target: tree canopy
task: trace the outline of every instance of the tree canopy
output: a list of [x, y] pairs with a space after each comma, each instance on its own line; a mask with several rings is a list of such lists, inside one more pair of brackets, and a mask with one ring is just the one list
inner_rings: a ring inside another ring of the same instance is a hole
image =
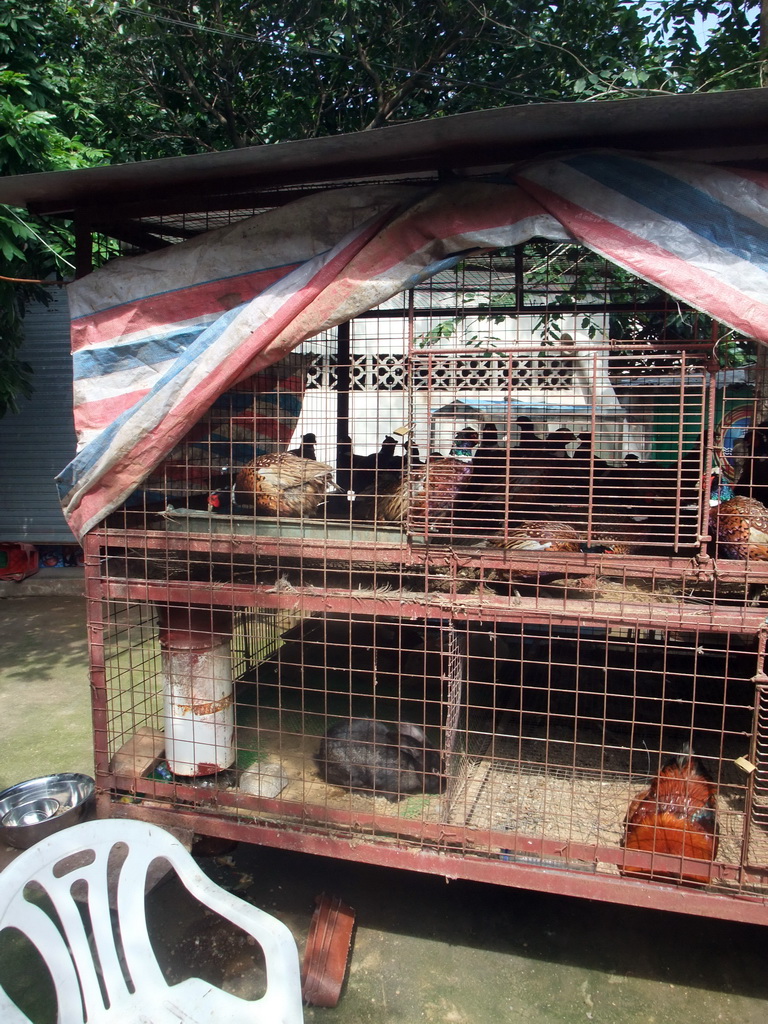
[[[596, 101], [622, 97], [761, 85], [765, 54], [759, 47], [760, 0], [434, 0], [430, 5], [395, 0], [213, 0], [18, 0], [0, 8], [0, 174], [13, 174], [210, 151], [382, 127], [393, 123], [513, 104], [567, 100]], [[0, 415], [16, 406], [16, 395], [27, 393], [30, 379], [16, 357], [20, 336], [19, 311], [30, 290], [2, 279], [67, 275], [71, 238], [21, 211], [0, 207]]]
[[[96, 132], [97, 122], [87, 88], [70, 58], [69, 24], [63, 4], [22, 3], [0, 7], [0, 174], [7, 175], [89, 166], [107, 156], [87, 140]], [[17, 399], [31, 394], [30, 368], [16, 356], [22, 339], [22, 317], [26, 301], [33, 296], [44, 298], [46, 293], [28, 282], [68, 273], [71, 268], [65, 254], [72, 251], [72, 242], [65, 234], [29, 216], [26, 212], [0, 206], [0, 416], [18, 408]]]
[[129, 158], [227, 148], [368, 129], [403, 121], [513, 104], [571, 99], [581, 100], [758, 85], [760, 77], [756, 0], [670, 0], [642, 2], [619, 0], [435, 0], [429, 5], [397, 0], [285, 0], [279, 5], [261, 0], [81, 0], [68, 6], [92, 12], [82, 19], [81, 49], [105, 130], [99, 141], [112, 153]]

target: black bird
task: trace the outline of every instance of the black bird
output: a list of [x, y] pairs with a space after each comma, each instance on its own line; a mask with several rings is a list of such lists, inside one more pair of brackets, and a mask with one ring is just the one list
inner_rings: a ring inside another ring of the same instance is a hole
[[528, 416], [519, 416], [516, 421], [519, 431], [519, 436], [517, 442], [512, 451], [515, 458], [528, 457], [538, 459], [548, 451], [547, 440], [538, 437], [535, 431], [533, 422]]
[[508, 448], [498, 445], [498, 431], [494, 423], [484, 423], [481, 429], [480, 439], [471, 462], [471, 474], [466, 487], [458, 502], [460, 519], [466, 519], [466, 525], [471, 529], [479, 528], [484, 532], [497, 526], [505, 520], [507, 511], [510, 469]]
[[288, 454], [295, 455], [302, 458], [309, 459], [317, 462], [315, 449], [316, 441], [316, 437], [314, 433], [307, 433], [302, 436], [301, 444], [297, 448], [289, 450]]
[[473, 485], [481, 489], [497, 489], [503, 485], [508, 474], [509, 460], [508, 449], [498, 444], [498, 431], [495, 425], [491, 423], [485, 423], [482, 427], [480, 439], [472, 459], [472, 475]]
[[402, 471], [402, 465], [394, 455], [398, 443], [394, 437], [387, 435], [384, 439], [379, 450], [374, 453], [364, 456], [351, 455], [351, 474], [350, 487], [357, 494], [374, 492], [382, 484], [384, 473], [397, 474]]
[[466, 427], [458, 431], [453, 440], [450, 452], [451, 456], [466, 457], [471, 456], [479, 441], [479, 434], [474, 428]]
[[763, 421], [746, 433], [740, 446], [743, 447], [744, 459], [738, 480], [733, 488], [734, 494], [738, 496], [750, 497], [768, 506], [768, 421]]

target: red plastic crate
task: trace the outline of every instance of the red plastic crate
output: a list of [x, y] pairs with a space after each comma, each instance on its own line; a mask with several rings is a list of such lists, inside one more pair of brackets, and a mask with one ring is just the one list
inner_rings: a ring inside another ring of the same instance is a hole
[[9, 579], [18, 582], [38, 571], [39, 567], [39, 558], [37, 549], [34, 545], [26, 543], [13, 543], [5, 542], [0, 544], [0, 580]]

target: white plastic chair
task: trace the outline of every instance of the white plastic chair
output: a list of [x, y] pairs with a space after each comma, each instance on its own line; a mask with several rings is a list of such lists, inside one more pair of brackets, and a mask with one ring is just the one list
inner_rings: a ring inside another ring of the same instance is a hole
[[[181, 1024], [302, 1024], [303, 1014], [298, 949], [289, 929], [279, 920], [228, 892], [207, 878], [181, 843], [163, 828], [133, 820], [94, 820], [63, 830], [17, 856], [0, 874], [0, 929], [17, 928], [36, 946], [51, 973], [58, 1003], [58, 1024]], [[148, 869], [158, 857], [168, 862], [188, 891], [200, 902], [253, 937], [263, 950], [267, 974], [266, 993], [258, 1000], [245, 1000], [195, 977], [170, 986], [163, 975], [152, 948], [147, 929], [144, 894]], [[29, 883], [37, 883], [47, 893], [59, 917], [64, 936], [44, 909], [24, 895]], [[5, 1024], [27, 1024], [28, 1018], [0, 987], [0, 1020]], [[72, 891], [77, 879], [87, 883], [87, 899], [92, 931], [90, 939]], [[124, 844], [128, 850], [116, 881], [108, 877], [108, 859], [115, 844]], [[109, 898], [110, 885], [116, 886], [116, 912], [122, 946], [122, 957], [115, 940]], [[125, 969], [133, 984], [125, 982]]]

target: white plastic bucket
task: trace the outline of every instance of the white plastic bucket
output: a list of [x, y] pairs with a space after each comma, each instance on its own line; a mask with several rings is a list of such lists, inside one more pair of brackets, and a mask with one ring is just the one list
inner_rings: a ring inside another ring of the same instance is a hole
[[231, 662], [231, 615], [204, 609], [171, 607], [160, 610], [160, 635], [163, 669], [163, 723], [165, 735], [165, 754], [169, 770], [176, 775], [189, 776], [210, 775], [230, 767], [235, 759], [234, 726], [234, 695]]

